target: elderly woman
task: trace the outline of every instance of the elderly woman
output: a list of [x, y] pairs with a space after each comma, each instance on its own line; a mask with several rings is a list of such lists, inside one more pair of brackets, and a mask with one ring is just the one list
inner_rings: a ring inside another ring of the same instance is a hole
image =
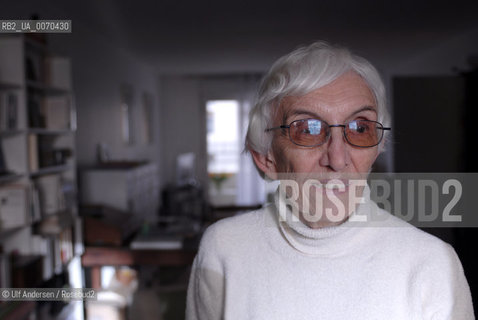
[[193, 266], [188, 290], [186, 319], [355, 319], [454, 319], [474, 319], [470, 291], [459, 260], [451, 246], [380, 209], [370, 198], [369, 188], [364, 181], [383, 146], [385, 132], [389, 130], [384, 87], [378, 73], [370, 63], [344, 49], [318, 42], [286, 55], [277, 61], [263, 80], [258, 101], [251, 113], [246, 145], [259, 171], [268, 179], [282, 181], [273, 203], [260, 210], [220, 221], [206, 230]]

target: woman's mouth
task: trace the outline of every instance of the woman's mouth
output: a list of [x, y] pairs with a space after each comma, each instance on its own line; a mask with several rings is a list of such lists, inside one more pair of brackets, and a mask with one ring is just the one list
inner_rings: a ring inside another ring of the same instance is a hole
[[331, 179], [329, 180], [322, 180], [317, 183], [313, 184], [318, 188], [320, 188], [324, 190], [330, 190], [336, 192], [346, 192], [350, 185], [348, 180], [335, 179]]

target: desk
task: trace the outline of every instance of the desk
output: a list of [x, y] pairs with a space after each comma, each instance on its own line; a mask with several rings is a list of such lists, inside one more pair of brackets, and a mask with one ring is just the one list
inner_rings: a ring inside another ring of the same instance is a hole
[[101, 266], [130, 266], [143, 265], [166, 266], [184, 266], [192, 263], [198, 250], [189, 249], [171, 250], [140, 250], [121, 247], [86, 247], [81, 259], [83, 267], [91, 267], [91, 277], [92, 287], [96, 289], [101, 288]]

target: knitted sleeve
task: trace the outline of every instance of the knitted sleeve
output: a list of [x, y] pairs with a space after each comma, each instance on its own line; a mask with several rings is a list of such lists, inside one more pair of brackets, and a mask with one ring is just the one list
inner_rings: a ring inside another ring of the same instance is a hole
[[189, 283], [187, 296], [186, 317], [187, 320], [209, 320], [222, 319], [224, 306], [224, 273], [218, 250], [218, 241], [214, 226], [207, 230], [202, 238], [198, 254], [195, 259], [192, 268]]
[[474, 315], [470, 289], [466, 279], [464, 273], [461, 263], [455, 251], [450, 245], [446, 244], [441, 253], [437, 252], [430, 256], [428, 262], [422, 271], [422, 286], [421, 290], [423, 319], [438, 320], [452, 319], [455, 320], [471, 320], [475, 319]]

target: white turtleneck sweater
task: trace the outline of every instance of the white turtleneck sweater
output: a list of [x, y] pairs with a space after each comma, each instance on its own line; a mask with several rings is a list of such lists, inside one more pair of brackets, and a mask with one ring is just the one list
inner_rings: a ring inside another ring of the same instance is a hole
[[[301, 319], [406, 320], [418, 319], [449, 320], [474, 319], [470, 291], [459, 259], [451, 246], [378, 208], [369, 198], [369, 190], [363, 193], [366, 200], [346, 222], [338, 226], [319, 229], [312, 229], [291, 218], [292, 213], [288, 212], [286, 221], [280, 221], [277, 210], [280, 199], [277, 195], [275, 203], [261, 210], [219, 221], [207, 229], [194, 262], [188, 289], [186, 316], [187, 320], [242, 319]], [[368, 222], [355, 222], [364, 217]]]

